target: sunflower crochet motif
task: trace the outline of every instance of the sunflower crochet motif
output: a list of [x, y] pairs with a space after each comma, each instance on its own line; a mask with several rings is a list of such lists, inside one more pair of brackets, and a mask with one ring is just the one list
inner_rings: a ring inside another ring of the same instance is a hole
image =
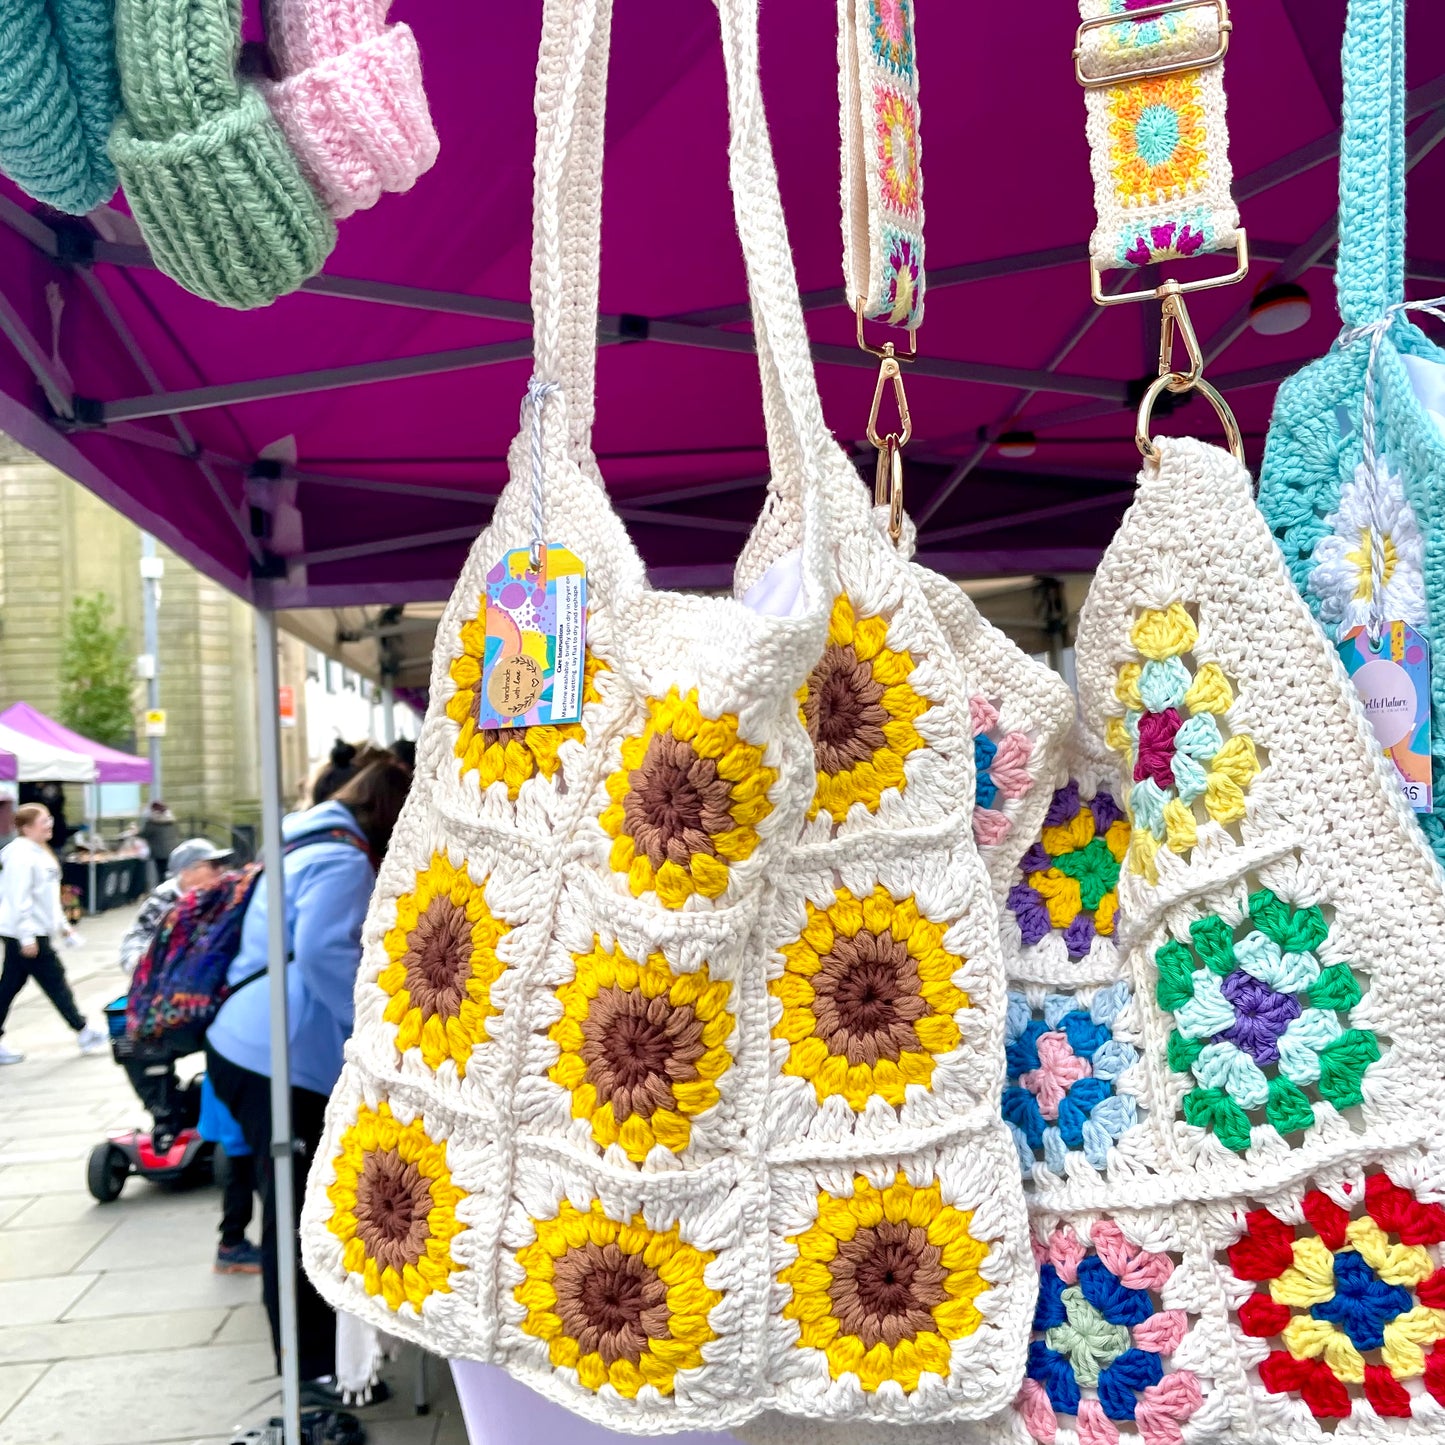
[[938, 1184], [919, 1188], [900, 1174], [882, 1191], [861, 1175], [855, 1178], [851, 1195], [818, 1194], [816, 1224], [788, 1241], [798, 1249], [798, 1259], [782, 1271], [778, 1279], [793, 1288], [784, 1316], [800, 1322], [797, 1349], [824, 1351], [832, 1378], [855, 1374], [865, 1392], [875, 1393], [888, 1381], [911, 1393], [925, 1373], [947, 1377], [952, 1369], [950, 1343], [974, 1333], [984, 1320], [975, 1302], [987, 1285], [979, 1270], [989, 1248], [970, 1234], [971, 1214], [945, 1205]]
[[801, 717], [814, 744], [817, 766], [817, 789], [809, 817], [825, 812], [840, 825], [856, 802], [875, 813], [886, 790], [906, 788], [905, 760], [926, 745], [914, 724], [930, 705], [909, 683], [915, 666], [911, 655], [887, 647], [888, 620], [880, 616], [859, 617], [847, 596], [839, 596], [834, 604], [825, 651], [801, 692]]
[[[481, 687], [486, 639], [485, 613], [461, 626], [461, 654], [453, 660], [448, 673], [457, 688], [447, 705], [447, 715], [460, 728], [452, 748], [464, 775], [475, 771], [483, 793], [499, 782], [505, 784], [509, 799], [515, 803], [523, 785], [535, 776], [553, 780], [561, 767], [559, 751], [564, 741], [585, 741], [585, 730], [583, 722], [510, 729], [480, 727]], [[589, 650], [584, 661], [583, 706], [600, 701], [595, 679], [606, 669], [602, 660]]]
[[609, 802], [599, 821], [611, 839], [611, 869], [625, 876], [633, 896], [654, 893], [663, 907], [680, 908], [694, 895], [713, 901], [727, 890], [730, 867], [747, 859], [759, 846], [757, 827], [772, 810], [769, 792], [779, 777], [776, 770], [763, 764], [763, 750], [741, 737], [736, 715], [709, 718], [700, 712], [695, 689], [684, 696], [674, 689], [662, 700], [648, 700], [649, 720], [643, 732], [624, 741], [621, 766], [606, 780]]
[[726, 1046], [734, 1030], [729, 981], [712, 981], [705, 963], [696, 972], [674, 972], [660, 952], [641, 965], [621, 952], [605, 950], [599, 943], [590, 953], [575, 958], [575, 977], [556, 991], [564, 1013], [548, 1032], [560, 1053], [548, 1076], [571, 1094], [573, 1117], [588, 1120], [593, 1140], [601, 1149], [618, 1143], [634, 1163], [641, 1163], [657, 1144], [677, 1155], [691, 1144], [691, 1120], [719, 1102], [718, 1081], [734, 1062]]
[[452, 1183], [443, 1143], [432, 1140], [419, 1118], [404, 1124], [395, 1117], [385, 1101], [376, 1110], [362, 1108], [343, 1135], [334, 1161], [335, 1179], [326, 1193], [333, 1208], [326, 1227], [343, 1243], [342, 1265], [361, 1280], [368, 1295], [380, 1297], [391, 1311], [409, 1306], [418, 1312], [431, 1294], [450, 1292], [450, 1275], [460, 1267], [451, 1256], [451, 1240], [465, 1227], [457, 1220], [456, 1207], [466, 1194]]
[[967, 995], [951, 981], [962, 962], [943, 947], [944, 928], [921, 916], [912, 897], [896, 901], [881, 886], [863, 900], [842, 889], [826, 910], [807, 903], [807, 921], [800, 938], [783, 948], [784, 972], [768, 984], [783, 1010], [773, 1036], [789, 1044], [783, 1072], [810, 1081], [820, 1105], [837, 1094], [860, 1113], [875, 1094], [896, 1108], [904, 1104], [909, 1084], [930, 1085], [937, 1057], [958, 1048], [962, 1037], [953, 1015], [970, 1004]]
[[640, 1213], [625, 1220], [612, 1219], [596, 1199], [585, 1212], [563, 1199], [554, 1218], [533, 1220], [534, 1239], [515, 1255], [526, 1276], [513, 1292], [527, 1313], [520, 1328], [546, 1343], [553, 1368], [575, 1370], [581, 1387], [594, 1392], [608, 1385], [625, 1399], [634, 1399], [646, 1384], [665, 1396], [672, 1394], [677, 1374], [704, 1365], [703, 1348], [717, 1337], [707, 1322], [710, 1313], [723, 1299], [723, 1294], [705, 1284], [704, 1273], [717, 1256], [688, 1244], [677, 1229], [651, 1229]]
[[463, 1075], [475, 1046], [488, 1041], [487, 1020], [498, 1012], [491, 1002], [491, 989], [505, 968], [495, 950], [507, 929], [489, 910], [483, 888], [473, 882], [466, 867], [454, 868], [445, 854], [437, 853], [424, 871], [416, 875], [414, 888], [397, 899], [397, 922], [384, 938], [389, 965], [378, 975], [378, 985], [389, 998], [383, 1017], [396, 1026], [395, 1044], [399, 1053], [418, 1047], [427, 1066], [434, 1070], [449, 1058]]

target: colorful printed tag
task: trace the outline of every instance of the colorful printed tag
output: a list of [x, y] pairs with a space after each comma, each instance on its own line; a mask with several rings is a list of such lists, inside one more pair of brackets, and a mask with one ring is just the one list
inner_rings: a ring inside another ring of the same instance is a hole
[[1353, 680], [1382, 749], [1394, 764], [1406, 799], [1417, 813], [1434, 812], [1431, 763], [1430, 670], [1428, 642], [1417, 629], [1403, 622], [1390, 622], [1377, 642], [1372, 642], [1367, 627], [1354, 628], [1340, 639], [1338, 647], [1347, 672]]
[[486, 634], [478, 724], [484, 730], [577, 722], [581, 718], [587, 601], [585, 566], [573, 552], [560, 546], [547, 545], [540, 574], [530, 569], [530, 548], [511, 550], [486, 576]]

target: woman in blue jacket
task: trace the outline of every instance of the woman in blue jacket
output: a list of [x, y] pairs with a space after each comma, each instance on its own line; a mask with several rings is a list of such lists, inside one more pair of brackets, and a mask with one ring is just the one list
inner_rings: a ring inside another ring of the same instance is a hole
[[[293, 1133], [301, 1158], [295, 1177], [298, 1218], [288, 1224], [296, 1230], [306, 1171], [320, 1143], [327, 1099], [341, 1072], [344, 1045], [353, 1027], [353, 988], [361, 952], [361, 932], [380, 857], [386, 849], [410, 783], [410, 771], [385, 753], [367, 766], [328, 801], [284, 819], [285, 936], [288, 955], [287, 987]], [[271, 1148], [269, 988], [264, 977], [268, 956], [268, 893], [263, 873], [248, 905], [239, 949], [227, 977], [236, 990], [221, 1007], [207, 1035], [207, 1069], [218, 1097], [235, 1117], [255, 1157], [262, 1208], [262, 1268], [263, 1296], [280, 1367], [276, 1208]], [[341, 1399], [334, 1386], [335, 1322], [332, 1311], [298, 1270], [299, 1363], [304, 1405], [335, 1406]]]

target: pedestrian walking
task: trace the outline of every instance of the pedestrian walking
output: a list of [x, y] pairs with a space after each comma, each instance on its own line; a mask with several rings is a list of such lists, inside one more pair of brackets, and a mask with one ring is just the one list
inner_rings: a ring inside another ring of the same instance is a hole
[[[0, 855], [0, 934], [4, 947], [4, 961], [0, 976], [0, 1036], [13, 1001], [29, 978], [35, 980], [76, 1035], [81, 1052], [88, 1055], [102, 1049], [108, 1040], [105, 1031], [88, 1024], [75, 1002], [64, 968], [53, 946], [58, 939], [73, 940], [74, 932], [65, 918], [61, 902], [59, 863], [49, 844], [54, 830], [54, 817], [44, 805], [28, 802], [15, 811], [16, 836]], [[0, 1064], [20, 1063], [24, 1056], [0, 1041]]]

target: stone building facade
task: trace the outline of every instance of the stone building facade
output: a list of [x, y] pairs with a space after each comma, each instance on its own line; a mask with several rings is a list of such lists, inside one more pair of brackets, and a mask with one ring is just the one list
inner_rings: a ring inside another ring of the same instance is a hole
[[[101, 591], [114, 603], [116, 620], [127, 628], [135, 653], [144, 649], [140, 529], [84, 488], [0, 435], [0, 709], [22, 699], [55, 716], [60, 700], [60, 648], [72, 598]], [[259, 773], [254, 614], [246, 604], [160, 546], [165, 568], [159, 614], [160, 705], [167, 711], [167, 735], [161, 742], [163, 796], [178, 817], [247, 824], [259, 816]], [[282, 729], [282, 761], [287, 803], [298, 795], [307, 770], [305, 708], [306, 650], [300, 640], [281, 634], [281, 682], [294, 688], [297, 725]], [[146, 687], [136, 682], [137, 751], [147, 748], [141, 727]]]

